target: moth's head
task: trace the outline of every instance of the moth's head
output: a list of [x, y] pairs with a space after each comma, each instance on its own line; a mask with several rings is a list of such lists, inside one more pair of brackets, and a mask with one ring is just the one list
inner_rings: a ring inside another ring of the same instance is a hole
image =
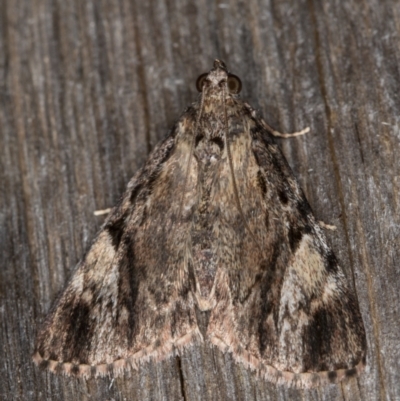
[[199, 92], [207, 91], [211, 90], [211, 92], [216, 91], [220, 91], [224, 89], [226, 93], [234, 94], [238, 94], [241, 90], [242, 86], [240, 79], [236, 75], [229, 73], [225, 64], [223, 61], [216, 59], [214, 62], [214, 67], [210, 71], [199, 76], [196, 82], [196, 86]]

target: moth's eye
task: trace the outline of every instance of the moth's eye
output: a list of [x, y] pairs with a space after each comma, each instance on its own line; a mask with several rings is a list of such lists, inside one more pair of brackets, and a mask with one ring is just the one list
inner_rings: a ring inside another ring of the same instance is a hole
[[230, 74], [229, 75], [227, 81], [227, 85], [230, 93], [234, 94], [238, 94], [241, 90], [242, 89], [242, 85], [241, 81], [236, 75]]
[[208, 75], [208, 73], [205, 73], [201, 75], [197, 78], [196, 85], [196, 87], [199, 92], [202, 92], [203, 86], [205, 80]]

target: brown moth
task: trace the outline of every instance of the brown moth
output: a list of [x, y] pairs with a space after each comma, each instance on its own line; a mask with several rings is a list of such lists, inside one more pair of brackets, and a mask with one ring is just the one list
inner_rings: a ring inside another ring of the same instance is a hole
[[[123, 197], [111, 213], [50, 314], [37, 338], [34, 362], [55, 372], [85, 376], [118, 375], [150, 359], [161, 360], [198, 341], [208, 341], [272, 382], [300, 387], [313, 387], [357, 374], [365, 364], [366, 342], [364, 327], [355, 295], [326, 240], [297, 181], [273, 138], [276, 133], [238, 96], [241, 86], [240, 79], [229, 73], [223, 62], [215, 60], [213, 70], [199, 77], [197, 84], [201, 94], [199, 100], [186, 110], [165, 139], [152, 152], [143, 168], [132, 178]], [[210, 313], [205, 336], [199, 331], [195, 309]]]

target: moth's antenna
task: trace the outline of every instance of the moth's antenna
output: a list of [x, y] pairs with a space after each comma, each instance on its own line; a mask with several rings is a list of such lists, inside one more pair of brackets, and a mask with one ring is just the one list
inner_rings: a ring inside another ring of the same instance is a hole
[[194, 151], [195, 139], [197, 136], [199, 126], [204, 107], [205, 90], [205, 86], [204, 89], [201, 93], [201, 97], [199, 109], [196, 120], [194, 132], [191, 141], [189, 156], [186, 170], [183, 188], [181, 200], [179, 208], [178, 217], [179, 218], [180, 217], [182, 212], [185, 194], [186, 187], [189, 173], [190, 167], [191, 162]]
[[230, 170], [231, 174], [234, 194], [235, 202], [236, 200], [237, 207], [244, 223], [246, 229], [250, 234], [253, 239], [259, 248], [262, 254], [264, 254], [263, 250], [249, 226], [245, 217], [240, 201], [238, 188], [236, 182], [234, 171], [232, 158], [228, 138], [229, 131], [228, 120], [225, 92], [225, 86], [222, 89], [223, 102], [224, 116], [225, 140], [225, 146], [227, 150], [227, 156]]

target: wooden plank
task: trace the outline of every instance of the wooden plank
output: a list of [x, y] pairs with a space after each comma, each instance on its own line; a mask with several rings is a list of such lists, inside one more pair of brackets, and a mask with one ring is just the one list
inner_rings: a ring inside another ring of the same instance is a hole
[[[400, 225], [399, 194], [400, 90], [399, 51], [400, 8], [398, 1], [367, 1], [263, 0], [189, 1], [89, 0], [85, 1], [5, 0], [0, 5], [0, 174], [2, 193], [0, 197], [0, 314], [0, 398], [7, 400], [79, 399], [151, 400], [400, 400], [400, 315], [399, 244]], [[202, 344], [162, 363], [143, 365], [137, 373], [118, 379], [81, 380], [56, 376], [36, 370], [30, 358], [38, 326], [102, 223], [102, 217], [95, 217], [92, 211], [112, 206], [117, 201], [129, 179], [143, 163], [150, 150], [163, 137], [184, 108], [196, 99], [195, 78], [209, 69], [216, 57], [225, 60], [231, 71], [243, 79], [243, 97], [260, 110], [268, 122], [277, 129], [289, 132], [310, 126], [312, 132], [304, 137], [279, 141], [318, 218], [338, 227], [336, 231], [326, 233], [350, 280], [354, 283], [366, 328], [369, 349], [367, 370], [361, 377], [346, 384], [311, 390], [296, 390], [265, 383], [226, 355]]]

